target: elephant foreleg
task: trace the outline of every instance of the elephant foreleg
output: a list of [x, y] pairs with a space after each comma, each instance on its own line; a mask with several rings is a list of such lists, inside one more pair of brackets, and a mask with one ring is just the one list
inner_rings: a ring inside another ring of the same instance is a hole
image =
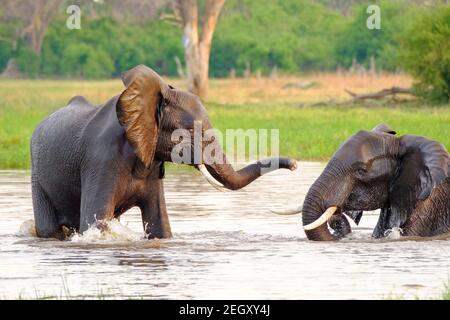
[[375, 228], [373, 231], [372, 236], [374, 238], [380, 238], [384, 237], [386, 232], [389, 228], [390, 212], [390, 208], [382, 208], [380, 211], [379, 219]]
[[38, 180], [33, 178], [32, 183], [32, 191], [33, 207], [35, 220], [35, 224], [36, 232], [39, 237], [48, 238], [56, 238], [62, 241], [65, 237], [57, 217], [57, 213], [54, 207], [42, 188], [37, 181]]
[[90, 177], [82, 182], [81, 191], [80, 222], [79, 232], [81, 233], [87, 230], [89, 227], [94, 225], [101, 229], [104, 227], [103, 221], [113, 219], [114, 217], [114, 206], [113, 202], [114, 192], [114, 183], [108, 180], [107, 175], [103, 175], [99, 177]]
[[149, 239], [160, 238], [171, 238], [172, 236], [170, 225], [165, 202], [163, 186], [163, 179], [156, 179], [150, 183], [148, 197], [140, 205], [144, 230], [148, 238]]

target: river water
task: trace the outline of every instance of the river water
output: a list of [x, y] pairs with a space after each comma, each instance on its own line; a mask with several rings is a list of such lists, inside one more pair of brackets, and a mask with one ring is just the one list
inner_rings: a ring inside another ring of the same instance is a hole
[[347, 239], [333, 243], [320, 243], [307, 241], [301, 227], [301, 216], [276, 216], [269, 210], [295, 207], [301, 204], [308, 189], [324, 167], [318, 163], [301, 163], [295, 173], [283, 170], [266, 175], [240, 191], [221, 193], [212, 188], [198, 172], [168, 173], [165, 182], [166, 199], [174, 238], [169, 240], [144, 240], [139, 210], [133, 209], [123, 215], [121, 221], [111, 223], [111, 231], [102, 235], [93, 230], [67, 241], [46, 240], [33, 237], [29, 230], [33, 218], [29, 172], [0, 171], [0, 299], [29, 298], [155, 298], [172, 299], [183, 298], [206, 299], [342, 299], [431, 298], [439, 296], [450, 276], [450, 240], [417, 241], [413, 239], [371, 240], [370, 235], [377, 219], [377, 213], [366, 213], [357, 227], [352, 222], [353, 234]]

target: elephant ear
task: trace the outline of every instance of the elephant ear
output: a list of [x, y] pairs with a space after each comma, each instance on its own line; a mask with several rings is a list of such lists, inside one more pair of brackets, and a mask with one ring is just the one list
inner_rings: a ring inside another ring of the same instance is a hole
[[156, 72], [144, 65], [140, 65], [122, 74], [122, 80], [126, 88], [119, 97], [116, 107], [117, 116], [120, 124], [125, 128], [127, 138], [132, 146], [137, 157], [141, 160], [145, 167], [149, 167], [153, 160], [156, 148], [158, 137], [158, 131], [159, 122], [164, 102], [164, 96], [170, 88], [166, 85], [163, 80]]
[[401, 227], [407, 220], [409, 216], [414, 210], [418, 202], [427, 199], [433, 190], [444, 182], [449, 176], [450, 172], [450, 157], [445, 147], [439, 143], [419, 136], [409, 135], [405, 135], [399, 139], [400, 149], [399, 155], [400, 159], [396, 175], [391, 183], [389, 197], [390, 204], [389, 208], [389, 214], [385, 223], [388, 228]]
[[[420, 179], [419, 200], [424, 200], [431, 194], [432, 190], [444, 182], [445, 179], [449, 177], [450, 156], [444, 145], [435, 141], [430, 140], [419, 136], [407, 135], [400, 138], [400, 143], [401, 149], [405, 156], [417, 154], [416, 158], [420, 161], [417, 166], [419, 179]], [[414, 174], [411, 171], [410, 174]]]
[[396, 131], [392, 129], [386, 124], [383, 123], [376, 126], [376, 127], [372, 129], [372, 132], [381, 133], [385, 133], [393, 135], [396, 135]]

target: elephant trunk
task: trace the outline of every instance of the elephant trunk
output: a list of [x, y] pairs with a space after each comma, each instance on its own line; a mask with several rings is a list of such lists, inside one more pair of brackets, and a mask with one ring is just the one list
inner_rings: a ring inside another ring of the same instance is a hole
[[331, 234], [328, 228], [326, 221], [318, 226], [310, 229], [305, 227], [313, 224], [318, 221], [327, 211], [327, 208], [323, 209], [325, 207], [320, 203], [322, 202], [319, 194], [314, 190], [310, 190], [307, 195], [304, 202], [302, 214], [303, 225], [305, 229], [305, 234], [309, 240], [322, 241], [332, 241], [338, 239]]
[[[249, 184], [259, 177], [265, 174], [280, 168], [288, 169], [292, 171], [296, 169], [297, 167], [296, 161], [291, 159], [274, 157], [258, 161], [247, 166], [239, 170], [235, 171], [231, 165], [223, 152], [219, 149], [221, 154], [215, 154], [215, 160], [219, 159], [222, 161], [214, 161], [213, 163], [205, 165], [207, 172], [219, 183], [216, 185], [223, 185], [226, 189], [235, 190], [241, 189]], [[211, 177], [205, 177], [211, 182]], [[200, 170], [206, 176], [204, 170]], [[198, 169], [202, 169], [201, 164]]]
[[[311, 240], [322, 241], [329, 241], [336, 240], [340, 237], [334, 235], [329, 231], [328, 226], [329, 221], [340, 215], [341, 207], [347, 196], [347, 192], [348, 188], [343, 177], [343, 171], [332, 162], [330, 163], [321, 175], [313, 184], [307, 194], [303, 205], [302, 216], [303, 224], [307, 238]], [[346, 234], [351, 230], [345, 230]]]

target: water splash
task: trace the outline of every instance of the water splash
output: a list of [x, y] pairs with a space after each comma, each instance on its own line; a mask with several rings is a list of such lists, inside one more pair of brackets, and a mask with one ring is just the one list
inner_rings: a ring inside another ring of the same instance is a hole
[[37, 237], [37, 235], [35, 227], [35, 223], [33, 219], [31, 219], [23, 222], [20, 226], [19, 230], [16, 234], [17, 236], [22, 237]]
[[[102, 221], [101, 220], [102, 228], [98, 228], [96, 225], [90, 226], [82, 235], [76, 232], [69, 236], [67, 240], [77, 243], [111, 242], [131, 242], [145, 239], [145, 235], [134, 231], [122, 224], [116, 219], [112, 219], [114, 220]], [[19, 237], [37, 237], [34, 220], [30, 219], [23, 222], [20, 226], [16, 234]]]
[[384, 236], [388, 239], [396, 240], [401, 238], [402, 234], [403, 234], [403, 230], [399, 227], [394, 227], [394, 228], [386, 230], [384, 234]]
[[143, 240], [145, 236], [141, 233], [136, 232], [132, 230], [125, 225], [121, 224], [117, 219], [112, 219], [114, 220], [102, 221], [102, 227], [101, 229], [94, 225], [89, 227], [83, 234], [75, 233], [71, 236], [70, 241], [77, 243], [84, 243], [107, 242], [131, 242]]

